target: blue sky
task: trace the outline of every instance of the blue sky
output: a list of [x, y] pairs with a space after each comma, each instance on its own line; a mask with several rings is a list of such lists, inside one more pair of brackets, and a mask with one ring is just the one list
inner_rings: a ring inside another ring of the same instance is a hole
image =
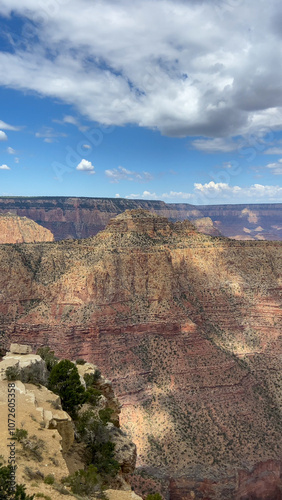
[[209, 0], [138, 0], [134, 2], [127, 0], [50, 0], [46, 3], [35, 0], [0, 0], [0, 196], [77, 196], [141, 198], [197, 204], [282, 202], [282, 7], [278, 1]]

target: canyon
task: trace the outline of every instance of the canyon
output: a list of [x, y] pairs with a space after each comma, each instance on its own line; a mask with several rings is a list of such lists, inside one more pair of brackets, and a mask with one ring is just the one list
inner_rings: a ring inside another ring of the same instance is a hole
[[[151, 488], [171, 500], [282, 500], [282, 468], [282, 345], [281, 341], [282, 313], [282, 243], [278, 241], [241, 241], [201, 234], [189, 220], [172, 222], [163, 216], [159, 205], [159, 215], [139, 208], [127, 210], [108, 222], [106, 229], [87, 239], [28, 244], [0, 245], [0, 338], [3, 349], [13, 342], [29, 344], [35, 349], [48, 344], [58, 356], [72, 359], [83, 358], [99, 366], [104, 374], [112, 380], [114, 389], [122, 405], [120, 420], [122, 427], [138, 447], [137, 470], [131, 479], [137, 493], [144, 496]], [[114, 203], [132, 203], [124, 199]]]
[[195, 206], [183, 203], [172, 203], [168, 204], [162, 201], [148, 200], [134, 200], [118, 198], [87, 198], [65, 197], [0, 197], [0, 214], [9, 212], [19, 216], [31, 219], [52, 232], [56, 240], [71, 238], [86, 238], [94, 235], [105, 228], [110, 219], [128, 209], [135, 209], [140, 208], [148, 210], [157, 215], [167, 217], [171, 222], [186, 220], [206, 219], [201, 225], [200, 231], [215, 236], [221, 234], [228, 237], [241, 240], [282, 240], [282, 204], [211, 205], [203, 205]]

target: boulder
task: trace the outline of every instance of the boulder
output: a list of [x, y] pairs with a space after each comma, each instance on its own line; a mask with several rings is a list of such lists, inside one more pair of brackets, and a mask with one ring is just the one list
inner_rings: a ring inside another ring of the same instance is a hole
[[[36, 384], [45, 384], [47, 379], [47, 370], [45, 361], [38, 355], [31, 353], [31, 347], [27, 345], [11, 344], [10, 351], [4, 356], [0, 366], [0, 380], [4, 380], [7, 379], [7, 367], [10, 372], [10, 379], [20, 380], [23, 382], [30, 382]], [[18, 351], [26, 351], [21, 353]]]
[[10, 354], [29, 354], [33, 351], [32, 350], [31, 346], [22, 344], [12, 343], [10, 347]]

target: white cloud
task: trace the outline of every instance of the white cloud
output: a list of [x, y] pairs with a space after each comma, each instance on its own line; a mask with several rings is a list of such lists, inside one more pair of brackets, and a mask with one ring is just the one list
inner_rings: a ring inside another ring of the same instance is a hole
[[[41, 95], [57, 98], [76, 107], [78, 111], [90, 119], [108, 125], [123, 125], [129, 123], [144, 127], [157, 128], [164, 134], [178, 137], [191, 136], [222, 137], [242, 134], [266, 126], [282, 130], [282, 67], [280, 59], [281, 31], [282, 7], [277, 0], [269, 0], [266, 5], [264, 0], [251, 0], [244, 2], [225, 0], [210, 1], [156, 0], [106, 0], [94, 2], [87, 0], [68, 0], [67, 8], [60, 2], [52, 2], [43, 7], [37, 0], [1, 0], [0, 11], [3, 15], [20, 15], [32, 21], [34, 36], [29, 37], [27, 50], [10, 39], [14, 52], [0, 52], [0, 84], [9, 88], [35, 91]], [[197, 148], [215, 148], [216, 144], [195, 143]], [[231, 144], [222, 145], [219, 150], [231, 151]]]
[[282, 175], [282, 159], [279, 159], [277, 162], [271, 163], [267, 165], [266, 164], [266, 168], [270, 169], [274, 175]]
[[264, 151], [264, 154], [273, 155], [282, 155], [282, 147], [272, 147]]
[[70, 115], [66, 115], [63, 119], [63, 122], [68, 124], [77, 125], [78, 125], [78, 122], [76, 118]]
[[213, 181], [203, 184], [199, 183], [195, 183], [192, 192], [173, 191], [167, 192], [169, 193], [158, 194], [154, 192], [145, 191], [141, 194], [132, 194], [125, 196], [125, 198], [132, 199], [150, 199], [163, 200], [167, 202], [178, 202], [181, 200], [184, 202], [198, 205], [199, 204], [204, 204], [245, 203], [262, 203], [281, 202], [282, 196], [282, 187], [277, 185], [266, 185], [256, 184], [246, 187], [242, 187], [238, 185], [232, 186], [226, 183], [216, 183]]
[[85, 159], [82, 159], [80, 163], [77, 165], [76, 169], [80, 171], [84, 171], [89, 173], [90, 174], [95, 174], [94, 167], [91, 162]]
[[191, 200], [194, 198], [194, 194], [190, 193], [180, 192], [171, 191], [168, 193], [163, 193], [161, 198], [164, 199], [176, 199], [187, 200]]
[[0, 121], [0, 129], [7, 130], [16, 131], [20, 130], [20, 127], [16, 127], [8, 124], [1, 120]]
[[236, 202], [245, 202], [249, 201], [250, 203], [261, 202], [268, 202], [281, 201], [282, 197], [282, 187], [279, 186], [255, 184], [248, 187], [231, 186], [226, 183], [216, 183], [213, 181], [205, 184], [197, 183], [194, 184], [194, 194], [200, 198], [202, 197], [210, 202], [215, 199], [226, 200], [227, 203]]
[[116, 183], [120, 182], [122, 180], [132, 181], [143, 182], [150, 181], [154, 178], [153, 177], [149, 172], [143, 171], [142, 173], [134, 172], [136, 171], [131, 171], [121, 166], [117, 167], [119, 168], [109, 169], [105, 170], [105, 175], [109, 178], [111, 182]]
[[67, 137], [67, 134], [55, 131], [52, 127], [43, 127], [41, 130], [41, 131], [35, 133], [35, 137], [39, 138], [43, 138], [44, 142], [49, 143], [57, 142], [57, 138], [63, 137]]
[[0, 131], [0, 141], [6, 141], [8, 138], [5, 132], [1, 130]]
[[236, 150], [240, 147], [237, 143], [227, 139], [221, 138], [216, 138], [212, 139], [199, 139], [192, 141], [192, 145], [195, 149], [206, 152], [210, 153], [214, 153], [223, 152], [221, 153], [231, 152]]
[[13, 155], [17, 154], [16, 153], [16, 152], [12, 147], [8, 147], [7, 149], [7, 153]]
[[0, 170], [10, 170], [10, 166], [9, 168], [6, 164], [2, 164], [0, 167]]
[[160, 198], [156, 193], [152, 193], [148, 191], [145, 191], [141, 194], [131, 194], [126, 196], [125, 198], [130, 199], [150, 199], [159, 200]]
[[17, 163], [19, 163], [19, 158], [17, 157], [14, 158], [15, 163], [19, 164]]
[[92, 150], [92, 146], [89, 144], [83, 144], [83, 148], [86, 149], [90, 150], [91, 148]]

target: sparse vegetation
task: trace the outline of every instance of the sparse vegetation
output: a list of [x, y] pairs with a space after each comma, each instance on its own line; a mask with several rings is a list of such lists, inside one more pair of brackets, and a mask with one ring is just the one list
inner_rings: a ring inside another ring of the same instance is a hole
[[26, 493], [26, 489], [25, 485], [21, 484], [15, 486], [15, 490], [11, 490], [11, 479], [13, 470], [11, 465], [5, 466], [0, 462], [0, 500], [33, 500], [35, 495], [29, 495]]
[[84, 470], [82, 469], [69, 476], [63, 480], [63, 483], [70, 487], [71, 491], [75, 494], [82, 495], [94, 495], [100, 498], [105, 498], [105, 495], [103, 493], [103, 481], [96, 468], [92, 464]]
[[39, 348], [36, 353], [38, 355], [45, 361], [46, 365], [48, 371], [51, 372], [52, 368], [58, 363], [59, 359], [55, 356], [54, 351], [51, 350], [49, 346], [45, 346], [40, 348]]
[[14, 366], [7, 367], [6, 372], [5, 370], [6, 377], [8, 381], [15, 381], [20, 379], [20, 371], [16, 365]]
[[76, 360], [76, 364], [79, 365], [84, 365], [86, 362], [84, 359], [80, 358]]
[[54, 476], [52, 474], [48, 474], [50, 475], [45, 476], [44, 481], [45, 484], [52, 485], [54, 484], [55, 480]]
[[26, 439], [28, 435], [28, 431], [24, 429], [19, 429], [17, 427], [13, 435], [13, 439], [14, 439], [20, 442], [24, 439]]
[[79, 439], [85, 443], [87, 452], [87, 463], [95, 465], [98, 473], [105, 479], [109, 476], [115, 476], [120, 468], [119, 464], [114, 457], [114, 445], [110, 440], [110, 434], [107, 426], [111, 413], [108, 412], [102, 415], [103, 419], [100, 418], [101, 410], [98, 416], [91, 410], [87, 410], [80, 415], [76, 422], [76, 430]]

